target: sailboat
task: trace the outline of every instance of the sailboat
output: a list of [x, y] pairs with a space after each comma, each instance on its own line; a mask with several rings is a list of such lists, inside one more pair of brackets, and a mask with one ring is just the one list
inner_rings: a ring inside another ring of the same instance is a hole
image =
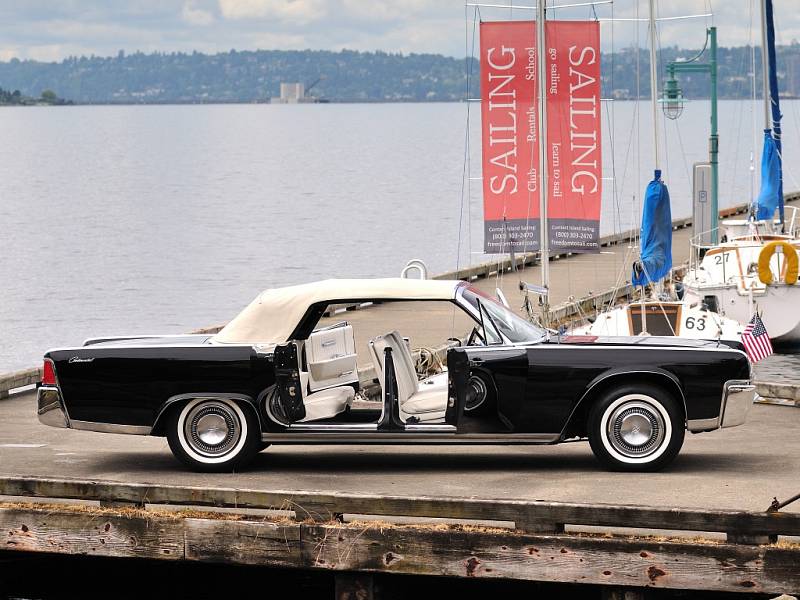
[[[674, 336], [693, 339], [717, 339], [736, 342], [740, 341], [743, 326], [738, 322], [714, 312], [706, 303], [689, 298], [679, 299], [663, 287], [663, 280], [669, 277], [672, 269], [671, 241], [672, 227], [669, 192], [666, 185], [661, 179], [661, 172], [656, 169], [653, 180], [648, 185], [644, 202], [641, 230], [641, 257], [633, 265], [631, 281], [633, 285], [642, 289], [642, 300], [617, 306], [599, 314], [593, 323], [575, 330], [576, 334], [603, 336], [620, 336], [643, 335]], [[663, 288], [653, 297], [646, 297], [646, 286]]]
[[[672, 223], [669, 192], [661, 177], [659, 166], [658, 108], [654, 1], [650, 0], [650, 69], [655, 167], [654, 177], [647, 187], [642, 213], [640, 258], [634, 263], [631, 279], [632, 284], [641, 289], [641, 301], [620, 305], [599, 314], [593, 323], [575, 330], [576, 334], [607, 336], [654, 335], [663, 336], [676, 336], [695, 339], [720, 339], [739, 342], [743, 328], [738, 322], [714, 312], [705, 302], [693, 298], [679, 299], [664, 287], [663, 280], [672, 274]], [[650, 297], [646, 296], [648, 286], [652, 290], [661, 289]]]
[[692, 240], [692, 262], [684, 283], [686, 298], [692, 301], [705, 303], [721, 313], [742, 323], [748, 323], [755, 312], [759, 314], [771, 338], [778, 343], [800, 343], [800, 287], [798, 283], [798, 237], [797, 209], [790, 207], [791, 216], [787, 224], [782, 190], [781, 119], [777, 78], [772, 0], [764, 0], [762, 4], [762, 64], [764, 75], [764, 145], [762, 155], [760, 194], [753, 202], [747, 219], [723, 221], [720, 228], [721, 243], [709, 247], [696, 238]]

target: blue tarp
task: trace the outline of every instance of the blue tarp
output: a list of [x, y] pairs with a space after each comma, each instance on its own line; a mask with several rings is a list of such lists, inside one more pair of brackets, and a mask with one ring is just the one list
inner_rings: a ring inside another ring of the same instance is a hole
[[671, 239], [672, 231], [672, 224], [669, 191], [661, 179], [661, 171], [656, 169], [654, 179], [648, 184], [644, 204], [641, 229], [641, 259], [634, 265], [632, 277], [633, 285], [640, 286], [659, 281], [671, 272], [672, 264]]
[[781, 167], [778, 152], [775, 141], [768, 128], [764, 132], [764, 141], [761, 164], [761, 186], [759, 195], [756, 202], [756, 220], [770, 220], [774, 218], [775, 211], [779, 207], [781, 182]]

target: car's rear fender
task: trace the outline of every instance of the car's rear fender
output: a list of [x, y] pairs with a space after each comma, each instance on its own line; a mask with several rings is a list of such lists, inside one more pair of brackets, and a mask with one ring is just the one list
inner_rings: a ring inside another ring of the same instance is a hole
[[243, 394], [212, 392], [191, 392], [193, 393], [181, 394], [170, 397], [162, 406], [157, 413], [151, 432], [152, 436], [165, 436], [168, 423], [173, 410], [177, 410], [181, 406], [192, 400], [203, 398], [211, 398], [228, 399], [247, 406], [252, 409], [258, 420], [260, 430], [264, 430], [260, 412], [258, 409], [257, 402], [251, 397]]
[[587, 417], [590, 409], [595, 400], [610, 388], [632, 382], [644, 382], [659, 386], [674, 396], [680, 403], [683, 408], [684, 419], [687, 414], [686, 398], [682, 386], [675, 375], [657, 367], [650, 367], [646, 368], [624, 368], [612, 369], [597, 376], [588, 384], [584, 392], [572, 411], [561, 433], [562, 440], [577, 435], [584, 436]]

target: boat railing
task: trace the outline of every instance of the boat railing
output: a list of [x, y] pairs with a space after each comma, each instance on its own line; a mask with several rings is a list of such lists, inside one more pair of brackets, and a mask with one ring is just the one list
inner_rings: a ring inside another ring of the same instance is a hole
[[[704, 231], [696, 234], [690, 238], [689, 270], [691, 271], [699, 267], [705, 254], [711, 249], [717, 247], [724, 242], [747, 241], [753, 241], [759, 243], [776, 240], [794, 240], [798, 238], [800, 223], [799, 207], [786, 206], [783, 227], [778, 220], [771, 222], [764, 220], [755, 221], [750, 219], [734, 220], [723, 220], [719, 227]], [[710, 243], [706, 240], [715, 238], [721, 241], [717, 244]]]

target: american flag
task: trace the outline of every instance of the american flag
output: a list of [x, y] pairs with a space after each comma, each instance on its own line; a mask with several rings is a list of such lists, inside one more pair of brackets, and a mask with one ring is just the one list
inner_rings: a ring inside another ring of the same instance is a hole
[[742, 341], [749, 359], [754, 363], [773, 354], [773, 349], [765, 327], [758, 314], [755, 314], [747, 326], [742, 334]]

